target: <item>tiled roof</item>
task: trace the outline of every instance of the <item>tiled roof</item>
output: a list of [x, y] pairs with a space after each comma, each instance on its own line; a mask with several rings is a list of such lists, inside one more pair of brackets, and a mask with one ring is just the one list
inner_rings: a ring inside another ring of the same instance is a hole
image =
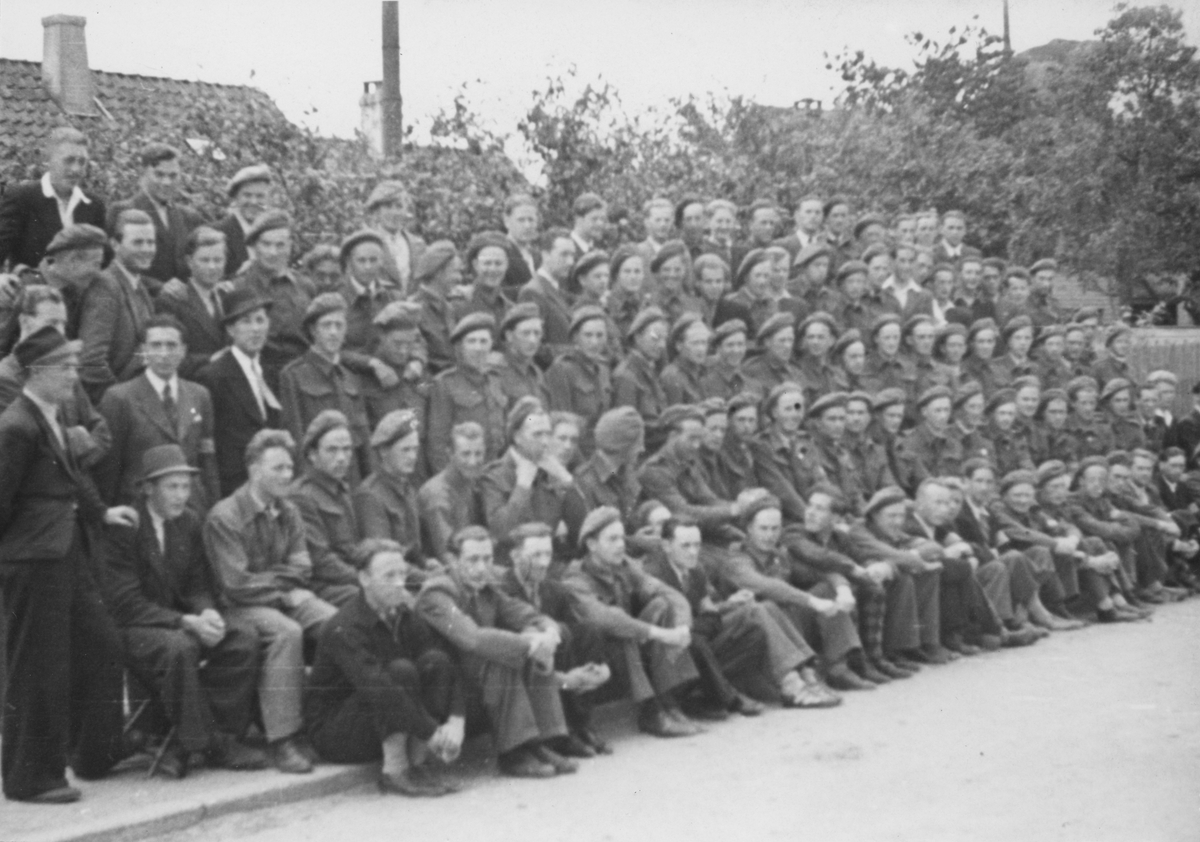
[[221, 110], [228, 119], [266, 111], [282, 119], [282, 114], [272, 100], [263, 92], [249, 86], [227, 85], [92, 70], [97, 97], [105, 113], [95, 117], [68, 117], [47, 93], [41, 78], [41, 63], [0, 58], [0, 156], [6, 151], [40, 144], [52, 128], [62, 125], [75, 125], [84, 130], [93, 121], [111, 119], [118, 122], [133, 120], [160, 126], [180, 123], [199, 105]]

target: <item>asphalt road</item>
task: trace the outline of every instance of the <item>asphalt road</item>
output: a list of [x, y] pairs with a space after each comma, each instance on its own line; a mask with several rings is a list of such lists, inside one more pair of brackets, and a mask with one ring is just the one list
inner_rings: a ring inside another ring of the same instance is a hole
[[515, 781], [478, 774], [460, 795], [427, 802], [385, 797], [366, 787], [337, 796], [212, 820], [170, 839], [174, 842], [349, 840], [476, 840], [494, 842], [669, 840], [913, 840], [1147, 842], [1200, 839], [1200, 598], [1160, 609], [1153, 621], [1061, 633], [1030, 648], [997, 652], [922, 671], [917, 677], [871, 692], [850, 694], [841, 708], [812, 711], [774, 710], [757, 719], [734, 719], [694, 738], [666, 741], [643, 737], [620, 721], [613, 756], [587, 761], [577, 775], [545, 781]]

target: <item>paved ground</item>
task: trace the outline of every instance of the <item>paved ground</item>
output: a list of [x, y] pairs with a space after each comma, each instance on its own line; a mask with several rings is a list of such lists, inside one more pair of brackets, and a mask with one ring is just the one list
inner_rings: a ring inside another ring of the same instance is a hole
[[1200, 599], [1162, 609], [1152, 622], [1063, 633], [1030, 649], [1005, 651], [923, 671], [921, 675], [874, 692], [853, 694], [841, 708], [825, 711], [774, 711], [756, 720], [737, 720], [687, 740], [661, 741], [627, 733], [617, 739], [615, 756], [588, 762], [578, 775], [539, 783], [478, 776], [459, 796], [433, 801], [384, 798], [363, 784], [342, 794], [220, 818], [168, 837], [174, 842], [302, 842], [306, 840], [521, 840], [771, 840], [970, 840], [974, 842], [1073, 840], [1128, 842], [1200, 839]]

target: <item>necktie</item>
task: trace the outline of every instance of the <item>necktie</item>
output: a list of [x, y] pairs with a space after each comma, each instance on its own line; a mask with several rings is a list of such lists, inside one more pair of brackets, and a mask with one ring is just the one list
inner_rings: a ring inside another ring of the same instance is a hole
[[177, 405], [171, 389], [171, 385], [169, 383], [163, 386], [162, 397], [163, 407], [169, 422], [173, 430], [178, 430], [178, 416]]
[[256, 379], [256, 390], [260, 408], [265, 419], [268, 408], [278, 411], [281, 411], [281, 406], [276, 397], [267, 384], [264, 378], [259, 360], [256, 357], [253, 362], [253, 368]]
[[219, 323], [223, 317], [223, 309], [221, 303], [220, 297], [214, 289], [209, 295], [209, 306], [211, 313]]

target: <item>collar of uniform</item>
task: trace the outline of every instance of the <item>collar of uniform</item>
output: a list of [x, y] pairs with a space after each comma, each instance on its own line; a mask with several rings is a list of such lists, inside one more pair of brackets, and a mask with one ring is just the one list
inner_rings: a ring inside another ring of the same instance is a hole
[[596, 449], [594, 452], [591, 460], [594, 464], [594, 469], [597, 476], [601, 483], [604, 483], [619, 473], [620, 467], [609, 455], [602, 450]]
[[383, 470], [379, 470], [378, 475], [383, 483], [394, 491], [398, 496], [403, 497], [407, 496], [412, 490], [412, 484], [409, 478], [398, 474]]
[[329, 496], [334, 498], [345, 497], [350, 491], [348, 483], [344, 480], [340, 480], [320, 470], [310, 469], [305, 475], [301, 482], [308, 482], [315, 486]]
[[327, 377], [331, 377], [342, 372], [342, 367], [339, 361], [335, 362], [330, 360], [317, 351], [315, 347], [311, 347], [305, 352], [305, 357], [310, 364]]
[[520, 357], [511, 350], [506, 350], [504, 355], [506, 360], [511, 368], [520, 373], [525, 374], [534, 373], [538, 370], [536, 364], [530, 359]]
[[270, 517], [277, 517], [280, 511], [278, 501], [274, 504], [269, 504], [259, 499], [251, 490], [249, 482], [242, 485], [233, 495], [243, 523], [249, 523], [261, 515], [266, 515]]
[[[52, 184], [49, 171], [43, 174], [40, 181], [42, 192], [44, 197], [59, 200], [59, 197]], [[70, 203], [78, 203], [91, 204], [91, 199], [83, 193], [80, 187], [76, 184], [67, 200]]]
[[627, 363], [629, 367], [653, 377], [655, 374], [655, 366], [640, 350], [635, 347], [630, 350], [626, 357]]

